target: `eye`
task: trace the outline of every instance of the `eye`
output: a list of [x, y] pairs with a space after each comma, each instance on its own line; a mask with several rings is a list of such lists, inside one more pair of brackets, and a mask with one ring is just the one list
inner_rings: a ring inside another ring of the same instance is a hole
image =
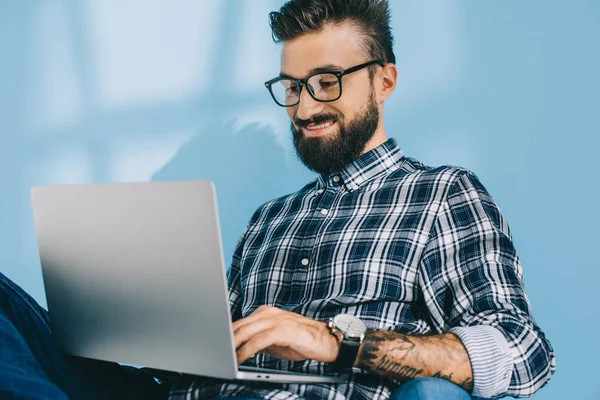
[[287, 94], [297, 94], [298, 90], [298, 86], [296, 85], [291, 85], [293, 86], [289, 86], [286, 91]]
[[336, 80], [323, 80], [319, 81], [319, 85], [323, 88], [326, 89], [331, 88], [337, 86], [338, 82], [337, 78]]

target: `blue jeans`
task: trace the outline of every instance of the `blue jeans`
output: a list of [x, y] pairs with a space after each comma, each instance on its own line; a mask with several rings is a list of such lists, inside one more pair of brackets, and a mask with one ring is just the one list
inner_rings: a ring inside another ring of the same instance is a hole
[[[446, 380], [438, 378], [418, 378], [405, 383], [393, 393], [389, 400], [469, 400], [476, 399], [471, 397], [467, 391], [456, 385]], [[261, 400], [259, 399], [226, 397], [217, 399], [218, 400]]]
[[167, 399], [168, 387], [159, 384], [145, 371], [108, 362], [82, 359], [64, 355], [54, 341], [50, 331], [48, 313], [19, 287], [0, 273], [0, 397], [31, 400], [44, 399], [130, 399]]
[[[438, 378], [418, 378], [405, 383], [391, 395], [390, 400], [473, 400], [467, 391], [456, 385], [446, 380]], [[228, 397], [216, 399], [219, 400], [259, 400], [261, 399], [240, 398]]]
[[472, 398], [466, 390], [444, 379], [436, 378], [418, 378], [409, 381], [404, 384], [391, 395], [390, 400], [471, 400]]

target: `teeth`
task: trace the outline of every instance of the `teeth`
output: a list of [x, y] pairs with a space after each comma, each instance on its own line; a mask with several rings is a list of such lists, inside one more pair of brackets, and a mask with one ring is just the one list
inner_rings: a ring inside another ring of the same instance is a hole
[[307, 127], [310, 129], [322, 129], [327, 127], [333, 124], [333, 121], [329, 121], [324, 123], [323, 123], [319, 125], [312, 125], [312, 124]]

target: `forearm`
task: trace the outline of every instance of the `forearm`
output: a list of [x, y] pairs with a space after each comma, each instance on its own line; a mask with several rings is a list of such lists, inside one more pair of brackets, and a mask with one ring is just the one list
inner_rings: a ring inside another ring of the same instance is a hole
[[368, 331], [361, 346], [355, 363], [356, 367], [372, 371], [399, 380], [407, 380], [420, 377], [435, 377], [447, 379], [471, 392], [473, 386], [473, 377], [471, 365], [466, 349], [458, 338], [453, 334], [446, 334], [431, 336], [409, 336], [391, 331]]

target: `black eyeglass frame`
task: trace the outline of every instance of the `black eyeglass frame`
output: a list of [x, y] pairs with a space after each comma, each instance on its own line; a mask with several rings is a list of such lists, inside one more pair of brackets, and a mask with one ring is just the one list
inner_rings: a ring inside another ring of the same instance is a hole
[[[341, 71], [324, 71], [316, 72], [303, 79], [296, 79], [288, 77], [276, 77], [264, 83], [274, 101], [281, 107], [292, 107], [299, 104], [303, 87], [306, 86], [310, 95], [315, 101], [324, 102], [332, 102], [338, 100], [342, 95], [343, 90], [342, 81], [343, 76], [360, 70], [372, 65], [377, 64], [383, 67], [386, 63], [382, 60], [373, 60], [368, 62], [351, 67]], [[336, 76], [338, 80], [339, 89], [339, 94], [335, 99], [323, 100], [316, 98], [315, 95], [308, 84], [308, 80], [314, 76], [324, 74], [332, 74]], [[298, 101], [293, 104], [281, 104], [276, 98], [272, 90], [272, 85], [282, 80], [288, 80], [295, 81], [298, 86]]]

